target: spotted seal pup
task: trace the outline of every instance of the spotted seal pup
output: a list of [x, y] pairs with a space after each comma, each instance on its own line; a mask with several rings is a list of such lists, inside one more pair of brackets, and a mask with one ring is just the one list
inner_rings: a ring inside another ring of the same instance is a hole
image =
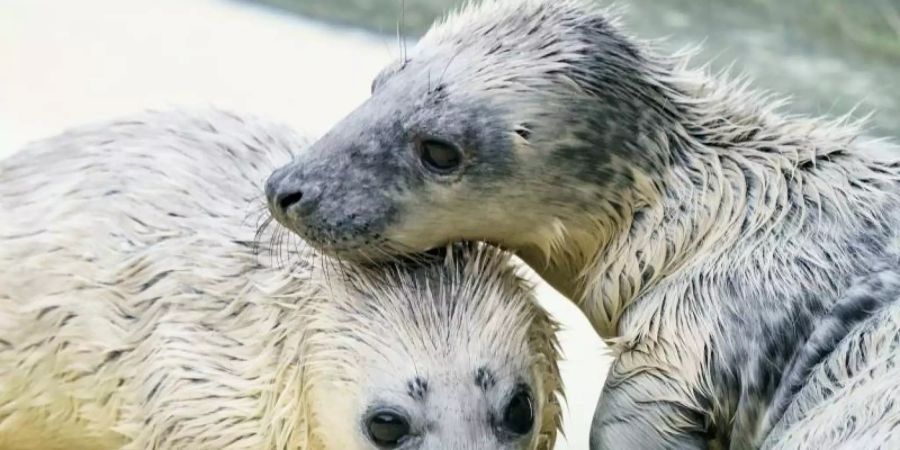
[[780, 101], [749, 88], [745, 82], [691, 68], [684, 53], [666, 57], [652, 45], [625, 34], [614, 13], [586, 0], [496, 0], [468, 6], [433, 27], [408, 54], [376, 76], [372, 96], [292, 163], [274, 172], [266, 184], [270, 208], [279, 221], [317, 247], [345, 259], [367, 259], [422, 251], [456, 240], [481, 240], [513, 250], [551, 284], [576, 303], [618, 354], [595, 415], [592, 438], [594, 448], [703, 448], [710, 444], [739, 449], [758, 447], [777, 418], [766, 416], [773, 404], [783, 404], [791, 390], [778, 391], [784, 373], [821, 319], [848, 290], [854, 277], [871, 271], [872, 262], [894, 253], [900, 207], [900, 163], [883, 156], [896, 147], [862, 135], [860, 125], [846, 118], [830, 120], [781, 113]]
[[555, 325], [538, 306], [502, 251], [461, 245], [440, 259], [378, 266], [340, 265], [312, 257], [304, 246], [281, 245], [281, 257], [267, 257], [274, 227], [255, 240], [254, 210], [264, 212], [263, 183], [268, 173], [304, 146], [304, 141], [287, 129], [262, 120], [215, 111], [148, 113], [75, 130], [34, 144], [0, 164], [0, 406], [0, 450], [193, 449], [552, 449], [560, 421]]

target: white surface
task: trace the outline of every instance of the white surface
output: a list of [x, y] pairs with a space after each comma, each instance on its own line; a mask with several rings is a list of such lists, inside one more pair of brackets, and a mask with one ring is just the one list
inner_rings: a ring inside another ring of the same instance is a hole
[[[59, 133], [63, 128], [151, 108], [212, 105], [261, 115], [286, 122], [306, 133], [320, 135], [368, 95], [371, 78], [398, 53], [395, 39], [342, 29], [334, 29], [267, 10], [225, 0], [0, 0], [0, 157], [29, 141]], [[562, 366], [568, 401], [565, 420], [566, 439], [561, 440], [558, 449], [587, 449], [589, 424], [609, 362], [601, 343], [578, 310], [544, 284], [539, 288], [543, 302], [565, 326], [561, 337], [566, 358]]]

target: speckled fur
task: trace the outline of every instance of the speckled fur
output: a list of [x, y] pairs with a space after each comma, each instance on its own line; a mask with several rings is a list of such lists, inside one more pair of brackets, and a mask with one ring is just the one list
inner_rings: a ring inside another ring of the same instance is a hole
[[[315, 259], [308, 249], [270, 225], [258, 237], [256, 218], [265, 213], [261, 185], [268, 173], [306, 145], [287, 128], [256, 119], [215, 111], [147, 113], [76, 130], [34, 144], [0, 164], [0, 397], [0, 450], [192, 449], [372, 449], [361, 428], [366, 408], [385, 402], [409, 410], [421, 433], [402, 449], [552, 448], [560, 421], [555, 324], [538, 308], [505, 254], [482, 246], [458, 248], [444, 262], [398, 263], [377, 267], [360, 267]], [[537, 430], [521, 440], [498, 442], [490, 422], [511, 390], [523, 383], [533, 389], [538, 419]], [[486, 391], [477, 384], [477, 372], [488, 369], [497, 383]]]
[[900, 407], [896, 404], [900, 399], [900, 291], [900, 276], [897, 259], [874, 264], [872, 273], [858, 278], [844, 296], [818, 325], [789, 372], [794, 376], [796, 383], [785, 382], [780, 387], [788, 392], [776, 394], [776, 399], [785, 401], [769, 411], [769, 420], [778, 420], [762, 447], [766, 450], [833, 449], [890, 450], [900, 448]]
[[[272, 174], [268, 184], [270, 200], [293, 190], [311, 194], [302, 207], [281, 209], [275, 201], [270, 205], [278, 220], [322, 249], [347, 259], [421, 251], [456, 240], [481, 240], [513, 249], [546, 280], [578, 304], [617, 354], [595, 416], [592, 438], [595, 449], [723, 448], [758, 448], [776, 418], [765, 418], [776, 397], [786, 367], [805, 346], [806, 339], [851, 286], [854, 278], [872, 271], [874, 262], [895, 256], [900, 203], [898, 149], [890, 143], [864, 136], [862, 126], [846, 117], [830, 120], [789, 115], [780, 109], [785, 102], [750, 88], [745, 80], [690, 67], [688, 53], [664, 57], [652, 44], [627, 36], [613, 12], [586, 0], [495, 0], [465, 7], [431, 29], [410, 52], [376, 78], [373, 96], [296, 160]], [[463, 167], [449, 177], [430, 173], [417, 158], [415, 140], [433, 136], [457, 144], [465, 154]], [[347, 176], [360, 183], [341, 183]]]

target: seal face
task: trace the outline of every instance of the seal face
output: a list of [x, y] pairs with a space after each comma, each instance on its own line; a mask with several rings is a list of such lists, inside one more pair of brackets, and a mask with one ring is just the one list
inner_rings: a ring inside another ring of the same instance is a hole
[[[328, 279], [336, 279], [329, 288], [335, 297], [357, 299], [331, 314], [325, 306], [311, 321], [311, 327], [322, 331], [309, 339], [310, 356], [307, 362], [318, 374], [310, 383], [310, 404], [321, 423], [319, 430], [334, 448], [366, 448], [367, 443], [381, 449], [444, 449], [449, 448], [548, 449], [551, 441], [543, 424], [557, 409], [556, 400], [545, 391], [558, 382], [544, 372], [552, 367], [543, 352], [548, 349], [536, 341], [544, 319], [535, 316], [533, 299], [502, 287], [515, 278], [496, 278], [500, 253], [487, 247], [465, 249], [461, 246], [445, 262], [389, 264], [372, 269], [343, 266]], [[358, 421], [355, 425], [347, 421], [348, 411], [354, 411]], [[335, 395], [351, 391], [352, 395]]]
[[552, 449], [560, 421], [555, 323], [540, 309], [506, 253], [483, 245], [455, 245], [414, 261], [401, 260], [378, 265], [342, 263], [312, 252], [305, 244], [281, 242], [286, 232], [278, 224], [258, 230], [248, 212], [266, 210], [258, 196], [266, 176], [306, 143], [288, 129], [257, 119], [216, 111], [168, 112], [141, 115], [73, 130], [37, 143], [0, 164], [0, 365], [0, 448], [58, 450], [78, 448], [105, 449], [363, 449]]
[[374, 81], [372, 97], [289, 164], [272, 173], [266, 188], [270, 209], [277, 220], [318, 248], [348, 258], [379, 258], [389, 254], [417, 252], [458, 240], [479, 240], [507, 245], [546, 245], [554, 234], [554, 218], [578, 217], [586, 205], [617, 196], [633, 184], [632, 170], [652, 171], [663, 158], [646, 150], [645, 140], [653, 138], [671, 114], [651, 79], [640, 51], [619, 33], [595, 7], [579, 1], [527, 1], [491, 1], [465, 10], [432, 28], [405, 59], [385, 69]]

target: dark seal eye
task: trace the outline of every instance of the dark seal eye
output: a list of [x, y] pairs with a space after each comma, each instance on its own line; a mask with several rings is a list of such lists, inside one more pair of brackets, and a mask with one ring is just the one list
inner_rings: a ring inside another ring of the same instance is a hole
[[510, 400], [504, 411], [502, 425], [505, 431], [517, 435], [524, 435], [531, 431], [534, 423], [534, 412], [532, 399], [530, 394], [527, 389], [522, 388], [517, 391]]
[[453, 172], [461, 166], [463, 159], [463, 155], [460, 149], [454, 145], [447, 142], [435, 139], [424, 139], [419, 144], [419, 148], [422, 160], [425, 167], [434, 172], [441, 174], [447, 174]]
[[378, 411], [370, 415], [366, 423], [367, 430], [372, 441], [381, 448], [393, 448], [398, 446], [403, 443], [410, 434], [410, 426], [408, 420], [398, 413], [391, 411]]

